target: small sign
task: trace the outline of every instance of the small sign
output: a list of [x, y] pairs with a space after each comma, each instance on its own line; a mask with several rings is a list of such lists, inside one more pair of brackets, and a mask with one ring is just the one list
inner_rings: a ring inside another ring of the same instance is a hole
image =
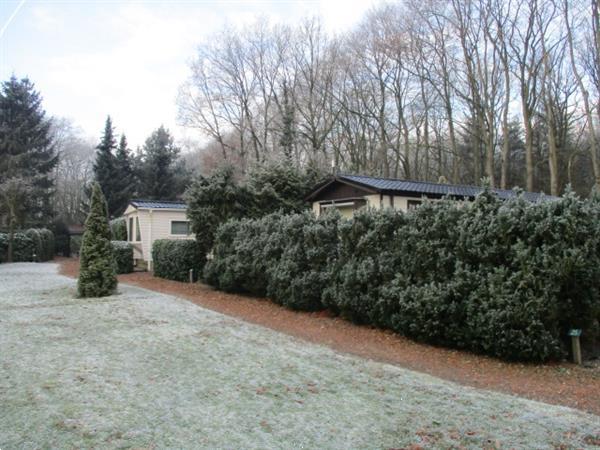
[[582, 332], [582, 330], [580, 329], [570, 329], [568, 333], [569, 336], [573, 337], [577, 337], [581, 336]]

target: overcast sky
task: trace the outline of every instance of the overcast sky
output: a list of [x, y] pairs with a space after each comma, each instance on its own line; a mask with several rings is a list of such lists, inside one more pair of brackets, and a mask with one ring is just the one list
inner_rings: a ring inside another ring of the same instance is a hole
[[177, 126], [175, 100], [178, 88], [189, 74], [188, 63], [193, 57], [196, 46], [225, 24], [242, 24], [251, 22], [258, 16], [268, 16], [273, 21], [295, 22], [308, 15], [321, 15], [328, 30], [338, 32], [353, 26], [377, 0], [243, 1], [204, 1], [200, 0], [158, 1], [22, 1], [0, 0], [0, 79], [5, 81], [13, 74], [31, 79], [44, 98], [44, 106], [48, 114], [70, 118], [88, 135], [99, 139], [107, 113], [111, 115], [118, 133], [125, 131], [132, 148], [142, 144], [152, 130], [163, 124], [171, 129], [178, 138], [185, 138], [185, 130]]

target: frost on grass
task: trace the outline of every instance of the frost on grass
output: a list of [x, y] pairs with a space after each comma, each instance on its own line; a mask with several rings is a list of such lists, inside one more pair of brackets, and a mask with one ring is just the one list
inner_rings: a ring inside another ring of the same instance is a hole
[[457, 385], [422, 374], [349, 356], [215, 313], [178, 299], [137, 288], [120, 286], [120, 294], [100, 299], [75, 299], [75, 283], [57, 274], [54, 264], [0, 264], [0, 448], [109, 448], [132, 447], [181, 448], [397, 448], [412, 444], [433, 447], [463, 446], [469, 448], [493, 447], [540, 448], [559, 446], [584, 448], [600, 436], [600, 418], [578, 411]]

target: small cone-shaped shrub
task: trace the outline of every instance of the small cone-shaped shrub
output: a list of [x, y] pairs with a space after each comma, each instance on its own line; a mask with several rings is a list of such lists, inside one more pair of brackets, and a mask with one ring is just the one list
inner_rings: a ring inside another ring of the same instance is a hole
[[80, 297], [101, 297], [113, 294], [117, 286], [116, 271], [116, 264], [111, 243], [111, 234], [108, 220], [107, 205], [99, 184], [95, 183], [93, 187], [91, 199], [90, 212], [86, 220], [80, 252], [80, 272], [78, 282], [78, 293]]

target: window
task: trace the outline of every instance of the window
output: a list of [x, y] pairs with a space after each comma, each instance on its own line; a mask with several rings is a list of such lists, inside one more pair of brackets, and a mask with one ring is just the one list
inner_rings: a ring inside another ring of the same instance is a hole
[[139, 222], [139, 217], [136, 217], [136, 241], [141, 241], [141, 236]]
[[129, 241], [133, 241], [133, 221], [133, 217], [130, 217], [129, 220], [128, 235], [128, 239]]
[[171, 234], [174, 235], [189, 235], [190, 233], [190, 225], [188, 221], [172, 221], [171, 224]]
[[414, 209], [421, 205], [422, 203], [422, 201], [418, 200], [409, 200], [408, 199], [407, 204], [409, 210]]

